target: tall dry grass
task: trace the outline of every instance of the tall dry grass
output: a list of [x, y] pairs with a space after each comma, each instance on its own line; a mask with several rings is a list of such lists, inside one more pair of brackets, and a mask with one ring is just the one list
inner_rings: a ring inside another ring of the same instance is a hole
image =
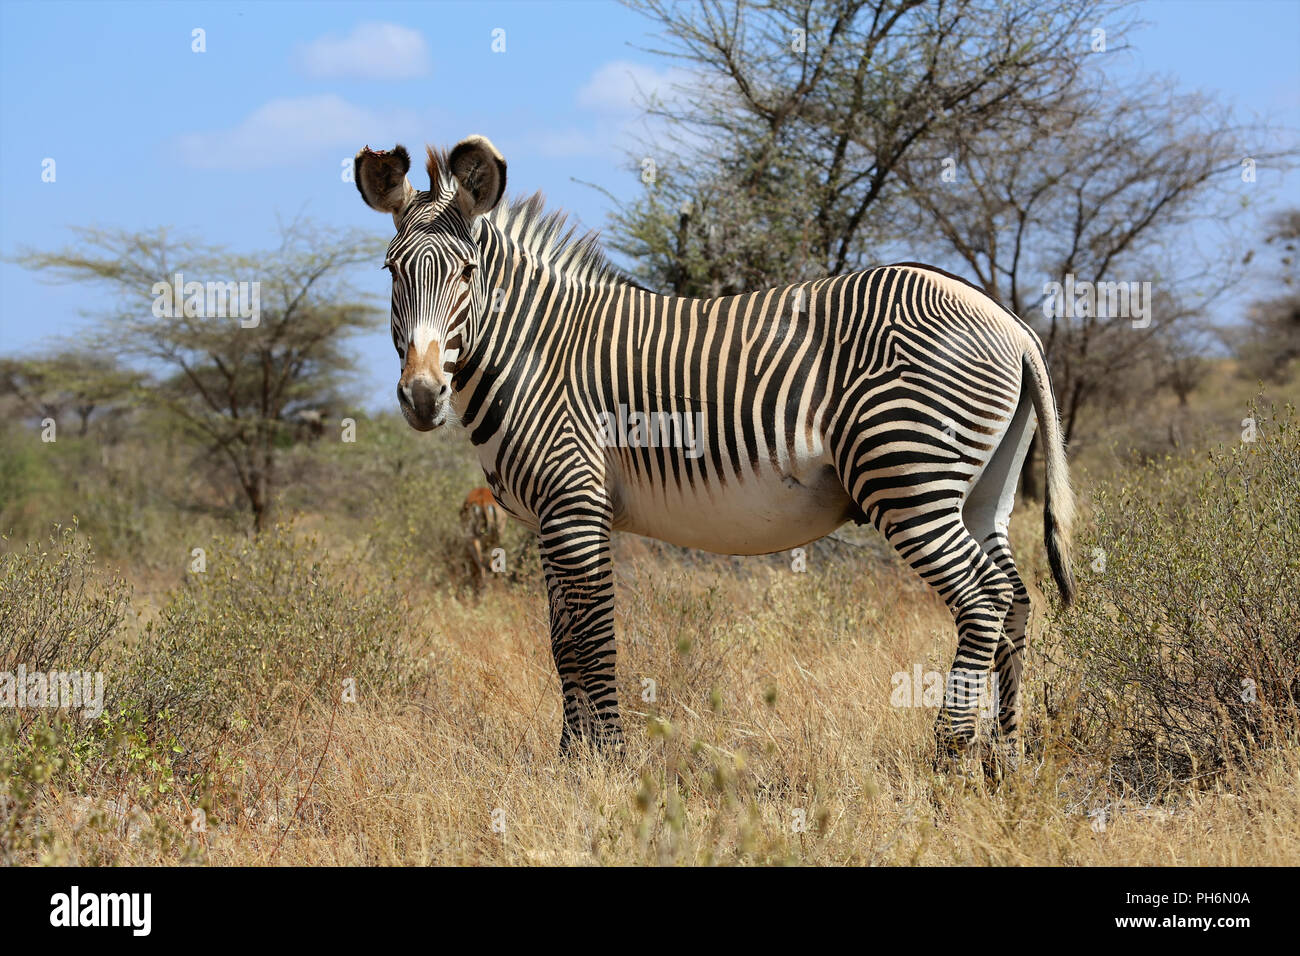
[[[894, 706], [895, 674], [947, 670], [956, 640], [948, 610], [884, 549], [827, 542], [810, 549], [807, 572], [793, 572], [787, 558], [715, 559], [632, 538], [616, 538], [620, 685], [628, 739], [625, 754], [556, 756], [562, 710], [536, 557], [520, 557], [521, 531], [511, 532], [512, 575], [475, 598], [457, 577], [455, 512], [467, 475], [461, 458], [444, 469], [405, 459], [400, 469], [365, 448], [364, 503], [315, 514], [253, 546], [155, 516], [166, 548], [123, 568], [136, 590], [128, 595], [78, 533], [0, 547], [1, 670], [25, 654], [47, 667], [103, 669], [110, 706], [97, 722], [45, 711], [0, 711], [0, 862], [110, 864], [991, 864], [1274, 865], [1300, 862], [1300, 744], [1285, 721], [1268, 729], [1228, 712], [1231, 743], [1182, 762], [1155, 746], [1133, 773], [1137, 748], [1125, 715], [1139, 715], [1153, 742], [1195, 748], [1203, 735], [1180, 734], [1213, 713], [1220, 672], [1165, 667], [1191, 583], [1233, 630], [1228, 678], [1251, 656], [1250, 613], [1230, 618], [1233, 566], [1215, 570], [1213, 536], [1195, 537], [1156, 506], [1224, 512], [1182, 462], [1124, 475], [1088, 512], [1081, 543], [1103, 542], [1124, 578], [1097, 577], [1081, 553], [1081, 605], [1063, 616], [1034, 585], [1049, 580], [1033, 508], [1018, 513], [1011, 535], [1035, 601], [1028, 675], [1027, 760], [1002, 781], [931, 765], [934, 708]], [[1273, 720], [1295, 701], [1294, 601], [1270, 608], [1269, 681], [1257, 680]], [[1271, 505], [1267, 548], [1227, 548], [1232, 561], [1295, 579], [1294, 519]], [[1232, 460], [1250, 490], [1293, 486], [1300, 455], [1256, 450]], [[330, 480], [348, 484], [355, 449], [334, 449], [326, 468], [304, 454], [313, 500], [332, 501]], [[1142, 573], [1165, 549], [1198, 574]], [[1151, 605], [1166, 610], [1139, 634], [1123, 615]], [[184, 571], [197, 540], [209, 544], [205, 578]], [[1168, 695], [1167, 679], [1198, 678], [1196, 696]], [[1251, 522], [1239, 515], [1218, 525], [1238, 539]], [[1229, 646], [1200, 629], [1195, 648]], [[1228, 435], [1244, 411], [1219, 414]]]
[[[685, 566], [633, 545], [620, 567], [620, 671], [629, 742], [622, 759], [593, 754], [557, 759], [561, 701], [545, 637], [545, 599], [535, 585], [493, 589], [477, 604], [438, 594], [412, 607], [410, 659], [422, 663], [423, 680], [363, 685], [356, 704], [303, 682], [278, 692], [296, 704], [227, 753], [220, 773], [192, 781], [175, 779], [159, 793], [148, 774], [48, 771], [28, 820], [38, 834], [11, 862], [278, 864], [1254, 864], [1294, 863], [1300, 856], [1300, 749], [1274, 749], [1254, 765], [1225, 767], [1210, 781], [1174, 781], [1157, 795], [1126, 792], [1104, 773], [1108, 754], [1083, 751], [1047, 725], [1022, 770], [994, 787], [979, 778], [933, 772], [929, 757], [933, 709], [891, 707], [891, 675], [915, 666], [945, 670], [952, 642], [948, 611], [897, 569], [849, 556], [799, 574], [768, 561], [739, 574], [725, 561]], [[646, 679], [655, 681], [655, 701], [642, 700]]]

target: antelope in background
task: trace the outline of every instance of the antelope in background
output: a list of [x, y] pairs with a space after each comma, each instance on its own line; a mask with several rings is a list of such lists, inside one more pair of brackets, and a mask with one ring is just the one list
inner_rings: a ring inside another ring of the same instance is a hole
[[495, 500], [491, 491], [485, 487], [477, 487], [468, 492], [461, 509], [461, 522], [465, 537], [470, 570], [476, 589], [482, 587], [491, 569], [492, 551], [502, 546], [507, 522], [506, 512]]

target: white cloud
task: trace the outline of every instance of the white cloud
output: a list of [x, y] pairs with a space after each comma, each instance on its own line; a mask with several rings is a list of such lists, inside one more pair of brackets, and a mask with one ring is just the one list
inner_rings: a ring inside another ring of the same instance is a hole
[[431, 68], [428, 44], [420, 32], [397, 24], [378, 22], [359, 23], [346, 38], [333, 35], [321, 36], [298, 51], [298, 63], [309, 76], [321, 78], [403, 79], [427, 75]]
[[629, 152], [644, 148], [644, 144], [656, 141], [655, 132], [661, 128], [661, 121], [646, 117], [643, 112], [648, 100], [671, 105], [685, 96], [680, 88], [690, 88], [692, 75], [687, 70], [671, 67], [661, 69], [625, 60], [616, 60], [601, 65], [578, 90], [575, 99], [578, 107], [593, 114], [580, 128], [563, 128], [535, 132], [528, 138], [542, 155], [552, 158], [579, 157], [598, 157], [621, 163]]
[[350, 156], [363, 145], [389, 146], [397, 140], [419, 141], [419, 121], [413, 114], [401, 111], [379, 114], [350, 103], [335, 94], [273, 99], [260, 107], [231, 129], [186, 133], [177, 138], [176, 145], [183, 163], [194, 168], [217, 169], [249, 169], [295, 165], [313, 161], [329, 150], [340, 150], [339, 156]]
[[531, 145], [543, 156], [549, 158], [564, 158], [597, 155], [608, 148], [608, 144], [601, 141], [597, 135], [583, 130], [570, 128], [561, 130], [548, 130], [538, 132], [527, 138]]
[[578, 90], [577, 101], [580, 107], [608, 113], [633, 113], [641, 111], [646, 96], [670, 102], [677, 94], [673, 86], [685, 83], [688, 76], [686, 71], [675, 68], [658, 70], [651, 66], [619, 60], [607, 63], [598, 68], [585, 85]]

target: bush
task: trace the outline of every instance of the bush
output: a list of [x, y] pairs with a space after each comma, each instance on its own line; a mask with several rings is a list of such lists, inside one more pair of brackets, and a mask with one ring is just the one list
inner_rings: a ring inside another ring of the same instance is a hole
[[[281, 469], [286, 489], [282, 504], [286, 511], [318, 512], [327, 501], [332, 533], [366, 541], [368, 552], [409, 586], [440, 591], [470, 591], [478, 582], [469, 562], [459, 511], [467, 493], [485, 481], [467, 436], [445, 429], [433, 435], [418, 435], [395, 413], [355, 419], [354, 443], [324, 438], [310, 445], [297, 445], [282, 457]], [[541, 577], [533, 534], [512, 520], [502, 544], [507, 553], [505, 578], [512, 581]]]
[[103, 646], [116, 632], [129, 609], [129, 590], [122, 580], [112, 580], [98, 587], [93, 580], [94, 554], [89, 543], [78, 536], [75, 519], [71, 526], [57, 527], [46, 545], [29, 544], [23, 551], [0, 552], [0, 672], [14, 672], [21, 663], [30, 671], [99, 669]]
[[[1082, 572], [1077, 605], [1055, 618], [1065, 633], [1058, 664], [1064, 672], [1066, 693], [1077, 701], [1074, 730], [1090, 746], [1107, 739], [1119, 748], [1118, 768], [1129, 781], [1144, 779], [1157, 765], [1185, 775], [1224, 765], [1295, 734], [1300, 696], [1300, 429], [1290, 405], [1282, 415], [1258, 421], [1256, 438], [1201, 455], [1164, 461], [1131, 474], [1126, 481], [1101, 485], [1094, 496], [1095, 528], [1080, 541], [1077, 553]], [[1055, 702], [1063, 701], [1059, 682]]]
[[[17, 683], [20, 665], [31, 675], [53, 671], [97, 672], [103, 670], [112, 643], [129, 610], [129, 590], [121, 580], [96, 581], [93, 550], [77, 532], [76, 521], [69, 527], [57, 527], [46, 543], [28, 545], [24, 550], [0, 552], [0, 668], [15, 695], [26, 695], [28, 688]], [[71, 779], [84, 764], [90, 744], [91, 723], [72, 711], [18, 707], [17, 696], [0, 710], [0, 864], [9, 865], [21, 859], [50, 853], [53, 839], [40, 817], [41, 799], [48, 789]]]
[[279, 527], [253, 542], [233, 538], [208, 551], [205, 572], [189, 574], [184, 586], [176, 590], [124, 661], [123, 700], [117, 715], [142, 723], [150, 738], [177, 739], [186, 755], [175, 764], [190, 773], [212, 763], [223, 740], [232, 744], [294, 717], [310, 698], [332, 707], [342, 698], [345, 678], [355, 682], [357, 700], [409, 693], [422, 671], [406, 646], [414, 631], [410, 609], [386, 579], [330, 558], [315, 544]]
[[[371, 553], [406, 584], [426, 590], [470, 591], [478, 582], [469, 560], [460, 511], [468, 491], [484, 483], [483, 474], [464, 435], [447, 435], [431, 441], [411, 434], [406, 423], [391, 418], [377, 419], [369, 430], [368, 457], [351, 451], [334, 452], [341, 459], [338, 474], [346, 474], [349, 492], [333, 497], [335, 502], [345, 501], [346, 516], [359, 522]], [[541, 574], [535, 534], [511, 519], [501, 544], [506, 552], [506, 572], [500, 577], [513, 582], [540, 582]]]
[[[154, 619], [134, 639], [123, 633], [130, 600], [121, 582], [95, 583], [91, 548], [70, 529], [59, 529], [48, 547], [0, 554], [0, 669], [102, 671], [105, 711], [95, 719], [43, 708], [0, 712], [0, 862], [60, 858], [44, 818], [44, 794], [82, 794], [124, 816], [134, 807], [147, 814], [181, 793], [181, 805], [204, 807], [215, 819], [226, 791], [238, 792], [246, 756], [269, 740], [282, 741], [305, 710], [328, 711], [344, 703], [345, 679], [352, 679], [356, 704], [419, 694], [426, 668], [406, 647], [415, 630], [412, 611], [389, 579], [326, 555], [316, 543], [279, 528], [254, 542], [232, 538], [208, 549], [205, 573], [193, 573], [171, 593]], [[147, 836], [160, 845], [178, 838], [169, 829], [153, 827]]]
[[19, 542], [40, 539], [51, 524], [67, 515], [70, 502], [75, 502], [78, 531], [93, 540], [97, 556], [149, 566], [165, 553], [181, 529], [193, 530], [199, 514], [206, 526], [242, 527], [242, 513], [224, 506], [196, 482], [192, 447], [176, 443], [175, 436], [147, 421], [128, 440], [119, 440], [94, 427], [86, 437], [60, 432], [57, 441], [45, 443], [28, 428], [0, 424], [0, 532]]

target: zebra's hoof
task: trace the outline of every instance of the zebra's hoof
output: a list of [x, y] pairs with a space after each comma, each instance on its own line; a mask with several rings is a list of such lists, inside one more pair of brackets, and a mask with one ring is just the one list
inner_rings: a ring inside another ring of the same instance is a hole
[[932, 766], [936, 772], [945, 773], [966, 768], [973, 758], [978, 759], [978, 743], [973, 737], [957, 736], [939, 733], [936, 737]]
[[945, 771], [969, 759], [978, 746], [974, 727], [954, 726], [952, 719], [947, 713], [941, 713], [934, 727], [934, 768], [938, 771]]
[[560, 759], [572, 759], [580, 754], [591, 756], [598, 754], [606, 756], [622, 756], [625, 752], [625, 740], [622, 733], [605, 733], [579, 734], [565, 732], [561, 737], [558, 750]]
[[992, 781], [1000, 781], [1010, 774], [1017, 772], [1021, 766], [1022, 756], [1018, 741], [1012, 740], [999, 740], [995, 739], [983, 754], [983, 760], [985, 776]]

